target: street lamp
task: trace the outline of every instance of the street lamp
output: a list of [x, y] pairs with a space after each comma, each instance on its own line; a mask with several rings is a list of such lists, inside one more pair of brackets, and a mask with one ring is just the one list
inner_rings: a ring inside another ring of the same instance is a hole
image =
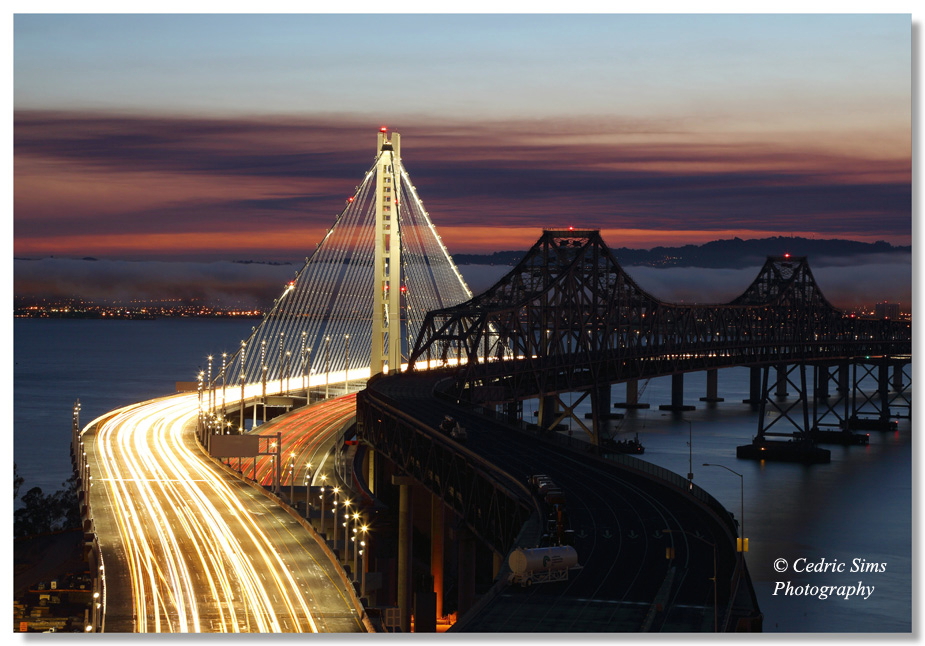
[[338, 506], [338, 496], [340, 492], [340, 488], [336, 485], [332, 490], [334, 494], [334, 498], [332, 510], [333, 512], [333, 535], [335, 550], [337, 545], [338, 527], [337, 504]]
[[[361, 578], [361, 597], [366, 597], [366, 572], [368, 564], [368, 555], [369, 547], [365, 541], [361, 541], [360, 544], [363, 549], [361, 550], [363, 559], [361, 569], [362, 573]], [[361, 528], [362, 535], [365, 537], [369, 529], [367, 525], [362, 525]]]
[[663, 529], [662, 533], [681, 533], [692, 537], [712, 547], [713, 551], [713, 576], [712, 578], [714, 590], [714, 632], [718, 632], [718, 603], [717, 580], [717, 548], [716, 544], [710, 542], [698, 535], [682, 530]]
[[310, 512], [311, 508], [310, 498], [311, 480], [311, 470], [312, 466], [309, 462], [306, 467], [305, 479], [306, 491], [306, 495], [305, 499], [306, 505], [306, 518], [310, 520], [311, 514]]
[[354, 536], [350, 538], [354, 542], [353, 551], [353, 575], [354, 581], [358, 580], [357, 572], [358, 560], [358, 553], [360, 550], [360, 534], [358, 529], [361, 516], [358, 511], [354, 515], [354, 525], [353, 532]]
[[704, 463], [703, 466], [713, 466], [722, 468], [736, 475], [740, 478], [740, 511], [739, 528], [740, 538], [737, 547], [737, 552], [747, 552], [747, 544], [744, 529], [744, 476], [741, 474], [721, 464], [708, 463]]
[[321, 529], [321, 533], [324, 534], [325, 530], [325, 488], [327, 476], [323, 474], [321, 476], [322, 483], [320, 496], [321, 502], [321, 514], [320, 519]]
[[349, 525], [351, 516], [349, 508], [352, 503], [349, 499], [344, 501], [343, 505], [345, 510], [344, 516], [345, 520], [343, 524], [344, 528], [344, 539], [345, 545], [343, 554], [345, 563], [349, 562], [349, 547], [350, 525]]

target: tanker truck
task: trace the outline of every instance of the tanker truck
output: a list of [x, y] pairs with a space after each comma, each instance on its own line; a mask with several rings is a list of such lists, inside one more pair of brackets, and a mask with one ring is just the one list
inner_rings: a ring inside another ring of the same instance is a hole
[[534, 583], [542, 583], [568, 580], [569, 569], [579, 569], [577, 552], [573, 546], [564, 546], [533, 548], [517, 548], [508, 556], [508, 564], [512, 573], [510, 579], [510, 583], [519, 583], [523, 586], [528, 586]]

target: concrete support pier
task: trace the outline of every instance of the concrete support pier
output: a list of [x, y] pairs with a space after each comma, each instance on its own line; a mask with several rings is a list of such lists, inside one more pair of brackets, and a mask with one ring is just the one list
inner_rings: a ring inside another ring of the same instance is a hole
[[784, 363], [780, 365], [776, 366], [777, 377], [776, 384], [775, 397], [780, 398], [785, 398], [788, 396], [787, 385], [787, 378], [788, 374], [787, 367]]
[[762, 369], [759, 367], [751, 367], [749, 370], [749, 398], [744, 400], [742, 402], [754, 405], [758, 405], [763, 401], [762, 388]]
[[409, 477], [393, 476], [392, 483], [400, 487], [399, 500], [398, 544], [397, 567], [397, 598], [399, 609], [399, 628], [404, 633], [409, 633], [411, 629], [411, 583], [412, 523], [411, 488], [415, 480]]
[[433, 589], [435, 596], [435, 616], [438, 620], [443, 617], [444, 583], [444, 549], [445, 533], [444, 529], [445, 519], [444, 504], [438, 496], [432, 496], [431, 509], [431, 575], [433, 579]]
[[467, 527], [461, 526], [457, 529], [458, 563], [458, 616], [465, 614], [473, 605], [475, 600], [476, 578], [476, 550], [475, 537]]
[[646, 403], [639, 403], [639, 384], [637, 379], [626, 381], [626, 396], [624, 402], [616, 403], [612, 404], [616, 408], [639, 409], [646, 409], [650, 407], [650, 405]]
[[676, 373], [671, 376], [672, 381], [671, 400], [671, 404], [667, 405], [660, 405], [658, 410], [666, 410], [676, 412], [692, 411], [696, 408], [691, 405], [684, 405], [683, 400], [683, 389], [684, 373]]
[[829, 384], [830, 376], [828, 366], [824, 365], [815, 365], [815, 397], [822, 399], [829, 397]]
[[699, 400], [710, 403], [724, 402], [724, 398], [718, 396], [718, 369], [711, 369], [706, 371], [706, 395]]
[[543, 429], [551, 429], [558, 413], [557, 399], [555, 395], [544, 395], [539, 398], [538, 425]]

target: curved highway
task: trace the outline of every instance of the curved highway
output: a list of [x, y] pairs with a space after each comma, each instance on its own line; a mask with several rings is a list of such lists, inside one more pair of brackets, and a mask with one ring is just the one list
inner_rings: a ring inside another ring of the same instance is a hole
[[330, 563], [309, 532], [268, 498], [233, 475], [221, 472], [200, 450], [195, 439], [197, 396], [179, 395], [145, 402], [114, 411], [88, 425], [84, 433], [91, 476], [90, 505], [103, 557], [105, 621], [102, 629], [107, 632], [361, 632], [365, 630], [347, 591], [330, 572]]
[[[325, 457], [333, 445], [340, 432], [356, 415], [356, 393], [313, 404], [309, 407], [297, 409], [257, 427], [253, 433], [281, 434], [282, 447], [281, 452], [282, 458], [281, 481], [282, 486], [295, 485], [304, 485], [305, 468], [310, 464], [314, 483], [321, 473], [330, 471], [325, 464]], [[269, 456], [262, 456], [257, 462], [256, 481], [267, 488], [274, 484], [273, 459]], [[252, 478], [252, 471], [247, 467], [244, 471]]]

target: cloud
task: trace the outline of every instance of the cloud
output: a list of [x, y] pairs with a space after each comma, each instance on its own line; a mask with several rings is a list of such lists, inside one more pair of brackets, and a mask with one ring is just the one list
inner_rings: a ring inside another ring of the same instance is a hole
[[[564, 222], [583, 228], [648, 230], [655, 244], [676, 244], [681, 230], [702, 232], [702, 241], [749, 231], [784, 234], [817, 232], [828, 237], [907, 241], [911, 231], [911, 158], [900, 150], [892, 157], [806, 136], [805, 141], [753, 132], [736, 139], [700, 131], [697, 123], [668, 119], [616, 119], [504, 122], [441, 122], [421, 118], [403, 135], [401, 157], [438, 227], [557, 228]], [[323, 233], [374, 160], [376, 123], [357, 115], [220, 119], [91, 113], [17, 111], [14, 120], [15, 187], [14, 240], [18, 255], [105, 255], [109, 257], [177, 257], [168, 243], [155, 244], [155, 235], [176, 234], [198, 235], [202, 252], [221, 258], [221, 250], [208, 242], [218, 232], [249, 237], [256, 257], [298, 259], [306, 249], [280, 243], [274, 233], [299, 227]], [[147, 236], [152, 247], [93, 248], [95, 235]], [[500, 248], [460, 248], [451, 235], [445, 239], [452, 251], [496, 250]], [[193, 258], [193, 244], [186, 244], [181, 253]]]

